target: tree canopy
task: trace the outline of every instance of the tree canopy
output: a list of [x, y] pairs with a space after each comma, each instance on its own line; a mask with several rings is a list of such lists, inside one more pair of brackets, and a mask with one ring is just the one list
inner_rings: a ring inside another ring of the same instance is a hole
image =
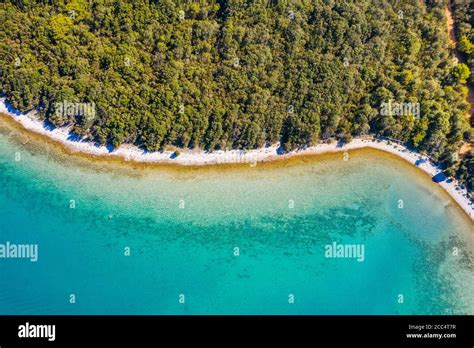
[[[323, 139], [334, 137], [348, 142], [354, 135], [377, 134], [401, 140], [452, 166], [460, 165], [455, 156], [470, 130], [465, 116], [469, 109], [466, 84], [472, 77], [469, 64], [455, 64], [449, 50], [444, 10], [447, 1], [391, 0], [227, 0], [214, 1], [125, 0], [8, 0], [1, 3], [0, 78], [1, 89], [17, 109], [25, 111], [36, 107], [42, 116], [55, 126], [71, 126], [75, 134], [101, 144], [109, 143], [116, 147], [124, 143], [133, 143], [149, 151], [156, 151], [170, 145], [186, 148], [219, 149], [250, 149], [280, 142], [286, 151], [314, 144]], [[80, 115], [58, 115], [55, 105], [65, 100], [72, 102], [94, 102], [97, 109], [95, 118], [90, 122]], [[419, 112], [380, 114], [383, 103], [419, 104]], [[472, 29], [463, 29], [459, 48], [472, 55]]]

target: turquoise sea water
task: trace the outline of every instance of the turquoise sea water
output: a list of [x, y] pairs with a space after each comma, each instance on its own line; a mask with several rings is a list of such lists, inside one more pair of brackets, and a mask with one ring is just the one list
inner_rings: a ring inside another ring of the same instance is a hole
[[[348, 162], [339, 154], [314, 158], [302, 158], [276, 165], [243, 166], [239, 169], [219, 169], [145, 170], [81, 164], [65, 155], [22, 144], [4, 132], [0, 135], [0, 243], [38, 244], [39, 256], [37, 263], [22, 259], [0, 259], [0, 314], [453, 314], [474, 314], [474, 226], [446, 195], [427, 176], [392, 156], [370, 150], [351, 152]], [[365, 245], [364, 262], [351, 258], [325, 258], [325, 246], [334, 242]], [[70, 303], [70, 294], [75, 294], [76, 303]], [[184, 295], [185, 303], [180, 303], [180, 294]], [[124, 256], [127, 246], [131, 256]]]

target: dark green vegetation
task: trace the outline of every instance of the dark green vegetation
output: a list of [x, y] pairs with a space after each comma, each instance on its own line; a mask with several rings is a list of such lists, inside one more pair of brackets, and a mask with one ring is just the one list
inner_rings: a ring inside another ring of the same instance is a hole
[[461, 69], [465, 71], [465, 79], [469, 82], [471, 86], [474, 86], [474, 74], [471, 74], [469, 79], [469, 72], [474, 70], [474, 28], [472, 27], [474, 23], [474, 1], [453, 0], [452, 6], [455, 23], [455, 33], [457, 40], [457, 49], [461, 52], [464, 63]]
[[[465, 1], [453, 0], [451, 5], [455, 22], [455, 35], [457, 39], [457, 49], [460, 54], [461, 61], [459, 73], [464, 81], [466, 81], [473, 95], [474, 83], [474, 74], [470, 73], [474, 71], [474, 1]], [[462, 159], [462, 162], [459, 166], [457, 173], [458, 178], [464, 182], [470, 192], [474, 192], [474, 149]], [[474, 133], [472, 128], [467, 140], [474, 142]], [[471, 125], [474, 119], [471, 114]]]
[[470, 193], [474, 192], [474, 150], [472, 150], [467, 154], [465, 155], [460, 164], [458, 170], [457, 174], [459, 179], [465, 184], [467, 188]]
[[[281, 141], [285, 151], [313, 144], [324, 138], [336, 138], [347, 141], [356, 136], [373, 133], [399, 139], [441, 161], [454, 171], [459, 165], [458, 150], [471, 134], [465, 115], [468, 111], [466, 80], [470, 78], [469, 67], [455, 67], [448, 44], [443, 1], [395, 0], [324, 0], [274, 1], [229, 0], [200, 2], [99, 0], [45, 1], [11, 0], [1, 4], [0, 87], [16, 108], [26, 110], [38, 107], [42, 115], [55, 126], [72, 125], [74, 132], [102, 144], [109, 143], [116, 147], [125, 142], [139, 145], [152, 152], [169, 145], [203, 148], [209, 150], [231, 148], [252, 149]], [[85, 117], [56, 115], [54, 102], [95, 102], [98, 111], [95, 119], [88, 121]], [[407, 112], [403, 115], [380, 115], [381, 104], [389, 101], [396, 103], [420, 103], [420, 118]], [[470, 28], [467, 38], [473, 39]]]

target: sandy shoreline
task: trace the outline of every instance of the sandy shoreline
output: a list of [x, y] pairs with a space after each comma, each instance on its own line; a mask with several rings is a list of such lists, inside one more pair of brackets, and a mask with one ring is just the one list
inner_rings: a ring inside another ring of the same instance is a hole
[[[251, 166], [255, 166], [257, 162], [263, 162], [282, 159], [300, 155], [307, 155], [346, 151], [368, 147], [394, 154], [419, 168], [432, 177], [442, 172], [425, 157], [398, 144], [390, 144], [384, 140], [354, 139], [351, 143], [342, 145], [335, 142], [328, 144], [319, 144], [306, 149], [279, 155], [277, 145], [261, 149], [244, 151], [235, 150], [227, 151], [215, 151], [211, 153], [198, 150], [182, 150], [178, 157], [172, 159], [173, 151], [147, 153], [133, 145], [124, 145], [113, 151], [104, 146], [97, 146], [87, 141], [78, 141], [71, 137], [67, 128], [49, 130], [45, 128], [43, 122], [36, 118], [34, 111], [27, 114], [21, 114], [9, 107], [5, 102], [5, 98], [0, 98], [0, 112], [10, 116], [25, 128], [31, 131], [42, 134], [61, 143], [74, 152], [79, 152], [97, 156], [117, 156], [129, 161], [152, 163], [158, 163], [175, 164], [187, 166], [195, 166], [238, 163], [247, 163]], [[462, 208], [472, 221], [474, 221], [474, 207], [466, 196], [468, 191], [459, 187], [455, 181], [445, 180], [438, 183]]]

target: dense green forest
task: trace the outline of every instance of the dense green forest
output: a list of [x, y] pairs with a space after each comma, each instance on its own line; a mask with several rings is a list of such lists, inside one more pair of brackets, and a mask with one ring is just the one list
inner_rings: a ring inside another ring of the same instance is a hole
[[[455, 20], [455, 33], [457, 40], [457, 48], [461, 55], [462, 61], [469, 67], [468, 71], [473, 72], [474, 68], [474, 1], [461, 1], [457, 0], [452, 2], [452, 7]], [[471, 152], [463, 158], [461, 163], [457, 171], [457, 176], [466, 184], [469, 191], [474, 193], [474, 150], [471, 150]], [[474, 90], [474, 74], [471, 73], [468, 83], [471, 89]], [[474, 119], [471, 114], [471, 127]], [[471, 143], [474, 139], [474, 136], [471, 136]]]
[[[466, 117], [469, 108], [466, 84], [473, 79], [466, 64], [455, 64], [448, 44], [445, 14], [446, 0], [223, 0], [219, 1], [119, 0], [6, 0], [1, 5], [0, 78], [1, 88], [15, 107], [24, 111], [35, 108], [54, 126], [71, 126], [76, 135], [116, 147], [123, 143], [134, 143], [149, 151], [157, 151], [168, 145], [211, 150], [231, 148], [250, 149], [280, 142], [285, 151], [314, 144], [322, 139], [334, 138], [348, 142], [354, 135], [377, 134], [401, 140], [442, 162], [453, 174], [462, 164], [457, 154], [461, 145], [473, 136]], [[61, 115], [54, 109], [65, 100], [71, 102], [95, 103], [96, 115], [92, 118], [79, 115]], [[419, 103], [419, 113], [380, 113], [383, 103]], [[470, 65], [472, 70], [472, 29], [468, 22], [460, 29], [460, 49], [471, 55]]]
[[[455, 34], [458, 42], [457, 45], [457, 49], [464, 55], [464, 59], [468, 66], [470, 71], [474, 71], [474, 29], [472, 26], [474, 23], [474, 1], [453, 0], [452, 6], [455, 22]], [[474, 87], [474, 74], [471, 74], [469, 81], [470, 85]]]

